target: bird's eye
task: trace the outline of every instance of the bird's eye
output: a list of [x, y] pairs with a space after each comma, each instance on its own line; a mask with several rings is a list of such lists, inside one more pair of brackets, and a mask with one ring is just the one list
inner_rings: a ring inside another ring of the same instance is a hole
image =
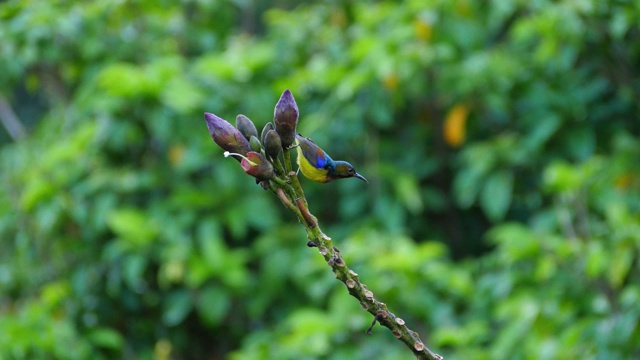
[[349, 168], [348, 172], [350, 176], [351, 175], [354, 175], [355, 173], [355, 169], [353, 168]]

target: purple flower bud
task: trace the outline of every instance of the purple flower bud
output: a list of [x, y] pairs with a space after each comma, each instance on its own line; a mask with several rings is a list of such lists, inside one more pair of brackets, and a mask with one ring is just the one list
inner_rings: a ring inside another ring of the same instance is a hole
[[[226, 151], [243, 155], [250, 151], [249, 141], [235, 128], [225, 120], [211, 113], [205, 113], [204, 115], [206, 123], [212, 138], [216, 144]], [[240, 157], [234, 156], [236, 160], [240, 161]]]
[[272, 158], [272, 159], [276, 159], [282, 150], [282, 145], [281, 138], [275, 130], [269, 130], [265, 135], [264, 145], [266, 154]]
[[265, 141], [266, 133], [270, 130], [275, 130], [275, 126], [272, 122], [268, 122], [264, 127], [261, 133], [261, 137], [260, 137], [262, 145], [263, 143], [264, 145]]
[[274, 121], [276, 130], [281, 138], [283, 148], [290, 148], [295, 143], [296, 135], [296, 129], [298, 121], [298, 108], [294, 98], [290, 91], [287, 88], [282, 94], [274, 110]]
[[257, 139], [258, 135], [257, 130], [255, 125], [246, 115], [239, 114], [236, 118], [236, 128], [244, 135], [247, 140], [250, 140], [251, 136], [255, 136]]
[[272, 179], [275, 175], [273, 167], [271, 163], [261, 154], [256, 152], [251, 151], [246, 154], [246, 158], [242, 158], [241, 165], [245, 172], [261, 181], [266, 181]]

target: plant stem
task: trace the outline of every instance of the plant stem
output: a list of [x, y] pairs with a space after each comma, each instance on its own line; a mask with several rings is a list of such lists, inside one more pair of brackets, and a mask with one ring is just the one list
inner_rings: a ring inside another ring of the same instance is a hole
[[301, 198], [306, 206], [308, 206], [308, 204], [299, 180], [297, 174], [290, 176], [289, 175], [293, 173], [291, 162], [291, 157], [290, 153], [291, 149], [286, 149], [283, 151], [283, 155], [286, 171], [291, 180], [291, 183], [298, 198]]
[[443, 357], [431, 351], [420, 338], [417, 332], [413, 331], [406, 325], [404, 320], [389, 311], [386, 304], [376, 299], [373, 293], [365, 284], [361, 282], [357, 273], [349, 269], [340, 252], [332, 243], [331, 238], [324, 234], [320, 228], [316, 217], [310, 213], [306, 199], [298, 178], [292, 171], [290, 155], [290, 150], [284, 150], [284, 158], [286, 173], [291, 185], [285, 180], [275, 177], [269, 185], [287, 208], [296, 214], [298, 220], [305, 226], [310, 245], [317, 247], [320, 253], [331, 268], [338, 280], [345, 284], [350, 295], [358, 300], [362, 308], [374, 316], [374, 322], [367, 332], [369, 334], [376, 321], [391, 330], [394, 336], [404, 343], [414, 354], [417, 359], [442, 360]]

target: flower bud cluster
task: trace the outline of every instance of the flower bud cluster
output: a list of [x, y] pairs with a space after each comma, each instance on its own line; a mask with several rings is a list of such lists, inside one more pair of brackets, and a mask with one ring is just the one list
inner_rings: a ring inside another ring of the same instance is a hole
[[282, 94], [274, 109], [274, 121], [266, 124], [259, 137], [255, 124], [246, 116], [241, 114], [237, 116], [235, 127], [225, 120], [211, 113], [205, 112], [204, 117], [211, 136], [215, 143], [225, 151], [225, 156], [231, 156], [240, 162], [241, 166], [245, 172], [260, 181], [268, 181], [275, 176], [273, 163], [277, 161], [282, 148], [289, 149], [296, 144], [296, 131], [298, 120], [298, 108], [292, 93], [287, 89]]

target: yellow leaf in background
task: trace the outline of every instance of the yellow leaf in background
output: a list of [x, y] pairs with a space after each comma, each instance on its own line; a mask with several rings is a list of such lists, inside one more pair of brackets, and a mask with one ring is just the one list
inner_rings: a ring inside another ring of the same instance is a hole
[[34, 74], [30, 74], [26, 76], [26, 80], [25, 83], [26, 87], [29, 92], [36, 92], [40, 87], [40, 81], [37, 75]]
[[472, 17], [472, 10], [471, 5], [468, 1], [464, 0], [462, 1], [458, 1], [455, 6], [456, 13], [457, 13], [463, 17], [468, 18]]
[[347, 16], [343, 10], [341, 9], [334, 9], [331, 13], [330, 20], [331, 24], [338, 27], [343, 28], [344, 28], [348, 25], [348, 21]]
[[172, 345], [170, 341], [166, 339], [159, 339], [161, 340], [157, 341], [154, 347], [154, 359], [161, 360], [166, 360], [171, 359], [171, 354], [173, 350], [173, 349]]
[[383, 84], [386, 89], [390, 90], [394, 90], [397, 88], [399, 80], [398, 79], [397, 75], [396, 75], [392, 73], [388, 75], [383, 78]]
[[615, 180], [615, 184], [616, 188], [623, 190], [624, 190], [628, 189], [632, 187], [634, 183], [634, 178], [633, 174], [629, 173], [627, 173], [620, 176], [616, 179]]
[[173, 145], [169, 150], [169, 152], [168, 157], [171, 164], [175, 166], [179, 164], [182, 160], [184, 156], [185, 151], [185, 147], [182, 145]]
[[466, 121], [468, 116], [469, 110], [467, 106], [463, 104], [458, 104], [449, 111], [444, 122], [443, 133], [446, 143], [452, 147], [458, 147], [464, 142], [466, 133]]
[[432, 29], [431, 24], [428, 23], [422, 20], [419, 19], [414, 22], [414, 27], [416, 35], [419, 39], [426, 41], [430, 40], [432, 35]]

